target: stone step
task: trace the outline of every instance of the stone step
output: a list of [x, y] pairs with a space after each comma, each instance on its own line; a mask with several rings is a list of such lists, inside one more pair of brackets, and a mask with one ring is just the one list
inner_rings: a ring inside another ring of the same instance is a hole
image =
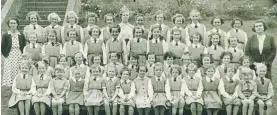
[[[55, 12], [63, 19], [65, 15], [65, 10], [63, 11], [37, 11], [40, 16], [42, 20], [47, 20], [47, 17], [50, 13]], [[19, 17], [20, 19], [25, 20], [26, 18], [25, 19], [26, 15], [31, 11], [23, 10], [25, 11], [19, 11], [20, 16]]]
[[25, 0], [23, 1], [30, 2], [68, 2], [68, 0]]
[[57, 6], [59, 7], [55, 6], [42, 6], [44, 7], [36, 6], [30, 6], [26, 5], [28, 6], [24, 6], [21, 8], [25, 9], [29, 11], [66, 11], [67, 6], [61, 5], [63, 6]]
[[64, 7], [67, 7], [68, 2], [50, 2], [46, 1], [48, 2], [23, 2], [23, 5], [27, 7], [34, 7], [32, 6], [43, 7], [48, 6], [55, 7], [53, 6], [62, 7], [60, 6]]
[[[37, 23], [40, 25], [49, 25], [51, 23], [47, 20], [41, 20]], [[30, 22], [26, 20], [20, 20], [20, 25], [28, 25]], [[62, 24], [63, 20], [60, 22], [58, 23], [61, 24]]]

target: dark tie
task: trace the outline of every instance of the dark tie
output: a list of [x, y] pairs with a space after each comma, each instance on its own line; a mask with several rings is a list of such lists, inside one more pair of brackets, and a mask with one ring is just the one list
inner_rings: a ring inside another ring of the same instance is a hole
[[210, 77], [210, 82], [214, 82], [213, 81]]
[[26, 74], [24, 74], [23, 77], [24, 80], [26, 78]]
[[33, 48], [35, 48], [35, 44], [32, 44]]
[[234, 52], [236, 52], [236, 49], [234, 47]]
[[156, 38], [155, 43], [158, 43], [158, 40]]
[[238, 32], [238, 29], [236, 29], [236, 32]]
[[174, 81], [178, 80], [177, 79], [176, 76], [173, 80]]
[[197, 24], [195, 24], [195, 28], [198, 28]]
[[92, 80], [96, 81], [96, 77]]
[[117, 39], [115, 37], [113, 41], [115, 42]]
[[51, 45], [54, 46], [54, 42], [51, 42]]
[[71, 28], [73, 28], [73, 25], [71, 25]]
[[265, 78], [261, 77], [261, 82], [263, 86], [264, 84], [264, 79]]
[[43, 80], [43, 74], [40, 75], [40, 80]]
[[140, 38], [139, 39], [138, 37], [137, 42], [140, 42]]
[[124, 84], [127, 84], [127, 80], [126, 81], [125, 79]]
[[71, 42], [72, 46], [74, 43], [74, 41], [72, 39]]
[[214, 48], [214, 50], [217, 50], [217, 45], [215, 45]]
[[219, 33], [219, 28], [216, 28], [216, 32]]
[[54, 25], [53, 24], [52, 29], [54, 29]]
[[191, 76], [190, 79], [193, 79], [193, 76]]
[[160, 78], [158, 78], [158, 81], [160, 81]]
[[112, 81], [112, 78], [110, 78], [109, 81]]
[[34, 24], [33, 28], [36, 29], [36, 26]]
[[250, 89], [250, 85], [251, 85], [250, 81], [246, 81], [246, 83], [245, 83], [247, 87], [247, 89]]
[[171, 68], [171, 65], [169, 65], [168, 68]]
[[96, 43], [96, 41], [98, 40], [94, 39], [94, 43]]
[[178, 42], [176, 42], [175, 45], [178, 46]]
[[230, 78], [229, 82], [232, 83], [234, 82], [232, 78]]
[[196, 48], [198, 48], [196, 44], [195, 47]]

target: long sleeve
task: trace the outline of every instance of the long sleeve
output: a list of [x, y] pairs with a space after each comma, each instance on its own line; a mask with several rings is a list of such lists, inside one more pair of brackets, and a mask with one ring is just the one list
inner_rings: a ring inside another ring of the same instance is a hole
[[69, 42], [66, 42], [65, 44], [64, 42], [63, 50], [62, 48], [61, 54], [66, 55], [66, 50], [67, 44]]
[[148, 95], [151, 102], [153, 98], [153, 92], [154, 94], [152, 83], [150, 79], [149, 78], [148, 85]]
[[150, 42], [152, 41], [148, 40], [147, 43], [147, 53], [149, 53], [150, 49]]
[[201, 96], [203, 91], [203, 87], [202, 80], [200, 80], [199, 83], [198, 90], [197, 88], [196, 96]]
[[78, 42], [79, 46], [79, 53], [80, 51], [83, 55], [84, 54], [83, 51], [83, 47], [82, 43]]
[[33, 94], [33, 95], [37, 93], [36, 90], [36, 85], [34, 79], [32, 79], [31, 88], [28, 92], [29, 93]]
[[244, 45], [246, 45], [246, 44], [248, 40], [248, 38], [246, 32], [243, 31], [243, 34], [245, 41]]
[[107, 41], [106, 46], [106, 55], [109, 56], [109, 50], [110, 52], [109, 46], [111, 39]]
[[26, 47], [29, 47], [26, 45], [23, 49], [23, 53], [28, 53], [26, 51]]
[[257, 85], [253, 80], [252, 84], [254, 89], [252, 94], [249, 98], [253, 100], [255, 99], [258, 93], [257, 92]]
[[276, 56], [276, 45], [275, 41], [273, 37], [269, 37], [266, 39], [270, 39], [270, 44], [271, 42], [270, 46], [266, 46], [269, 47], [271, 47], [270, 55], [268, 57], [265, 61], [268, 63], [266, 64], [272, 64]]
[[235, 88], [235, 92], [234, 92], [233, 96], [238, 97], [238, 84]]
[[241, 84], [239, 84], [237, 90], [238, 88], [237, 92], [238, 96], [242, 99], [245, 99], [246, 98], [241, 91], [242, 89], [242, 88]]
[[15, 77], [13, 81], [12, 88], [12, 92], [16, 94], [20, 94], [22, 92], [20, 90], [16, 88], [16, 83], [17, 85], [16, 80], [17, 77]]
[[45, 45], [42, 45], [41, 50], [43, 55], [44, 53], [45, 55]]
[[124, 89], [120, 88], [118, 94], [119, 97], [123, 99], [127, 98], [126, 97], [124, 94], [123, 90]]
[[[49, 82], [46, 92], [45, 91], [44, 95], [50, 95], [52, 91], [51, 90], [51, 86], [50, 82]], [[49, 81], [52, 81], [52, 77], [51, 80]]]
[[173, 99], [171, 97], [170, 86], [168, 78], [166, 81], [165, 87], [165, 91], [167, 99], [169, 100]]
[[268, 92], [267, 97], [270, 98], [274, 96], [274, 91], [273, 86], [271, 82], [270, 80], [268, 88]]
[[252, 39], [250, 38], [247, 42], [245, 48], [245, 55], [250, 57], [251, 58], [250, 54], [251, 56], [251, 54], [250, 50], [251, 52], [251, 43]]
[[161, 42], [163, 42], [163, 50], [165, 54], [168, 50], [168, 45], [166, 41], [162, 40]]
[[206, 46], [208, 46], [209, 39], [208, 38], [206, 27], [203, 25], [203, 37], [204, 41], [208, 41], [207, 42], [203, 44]]
[[62, 43], [65, 44], [65, 35], [64, 37], [65, 33], [64, 26], [62, 26], [61, 29], [61, 35]]
[[192, 96], [193, 95], [191, 91], [189, 90], [187, 84], [185, 83], [187, 82], [183, 80], [182, 83], [181, 94], [184, 98], [185, 94], [188, 96]]
[[185, 37], [184, 35], [186, 44], [188, 46], [192, 45], [191, 44], [191, 43], [189, 39], [189, 37], [188, 28], [185, 28]]
[[88, 51], [88, 47], [87, 42], [85, 42], [84, 47], [83, 53], [85, 58], [87, 59]]
[[91, 78], [87, 77], [85, 78], [84, 87], [83, 88], [84, 92], [83, 92], [85, 97], [86, 97], [88, 93], [88, 89], [89, 79]]
[[106, 48], [104, 43], [102, 44], [103, 56], [103, 64], [107, 64], [108, 57], [107, 54]]
[[103, 27], [100, 31], [101, 31], [101, 33], [99, 37], [99, 39], [104, 41], [104, 36], [103, 38], [104, 34], [103, 36], [104, 31], [103, 33], [104, 29]]
[[51, 79], [49, 83], [51, 91], [51, 92], [53, 95], [57, 95], [55, 91], [54, 82], [53, 83], [54, 79], [52, 79], [52, 81]]
[[80, 41], [81, 39], [80, 43], [82, 44], [85, 43], [85, 38], [83, 37], [85, 37], [84, 33], [84, 29], [80, 26]]
[[221, 95], [225, 97], [226, 98], [230, 98], [230, 96], [225, 90], [224, 83], [222, 79], [221, 79], [219, 83], [218, 89]]
[[131, 84], [131, 90], [129, 94], [129, 98], [131, 99], [131, 98], [135, 97], [135, 85], [133, 81]]

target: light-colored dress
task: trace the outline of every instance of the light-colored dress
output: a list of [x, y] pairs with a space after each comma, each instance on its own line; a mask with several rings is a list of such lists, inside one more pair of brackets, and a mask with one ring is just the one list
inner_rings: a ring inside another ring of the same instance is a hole
[[135, 99], [135, 103], [137, 108], [150, 108], [151, 106], [152, 95], [153, 91], [152, 85], [150, 79], [146, 77], [142, 78], [139, 77], [134, 80], [136, 92]]
[[105, 83], [104, 79], [99, 77], [88, 77], [90, 78], [86, 78], [85, 85], [84, 85], [85, 105], [88, 106], [101, 106], [103, 104], [104, 96], [102, 92], [103, 88], [106, 86]]
[[153, 89], [153, 98], [152, 102], [153, 101], [152, 105], [154, 108], [158, 106], [162, 106], [167, 107], [166, 104], [167, 100], [169, 100], [168, 97], [168, 93], [167, 91], [171, 90], [169, 89], [169, 85], [168, 80], [164, 77], [159, 78], [157, 77], [153, 77], [151, 78], [151, 82]]
[[13, 80], [15, 77], [15, 76], [19, 74], [20, 70], [20, 62], [21, 58], [22, 58], [20, 49], [19, 48], [19, 42], [18, 35], [20, 35], [20, 33], [18, 32], [14, 34], [13, 35], [10, 31], [7, 33], [11, 35], [12, 43], [11, 49], [9, 55], [4, 61], [4, 73], [2, 79], [2, 86], [12, 86]]
[[[204, 104], [205, 108], [221, 108], [222, 106], [222, 102], [219, 95], [218, 91], [219, 79], [217, 78], [213, 78], [215, 77], [211, 78], [203, 77], [202, 80], [203, 87], [203, 91], [202, 96], [203, 96]], [[211, 80], [213, 81], [208, 81]]]
[[[60, 96], [64, 90], [65, 91], [68, 91], [69, 85], [69, 81], [67, 79], [63, 78], [59, 79], [60, 78], [55, 78], [51, 80], [50, 83], [51, 88], [51, 92], [53, 95], [57, 94], [55, 95]], [[52, 105], [56, 105], [63, 104], [65, 101], [65, 96], [66, 92], [65, 93], [63, 97], [62, 95], [62, 97], [58, 99], [54, 98], [52, 98]]]
[[75, 104], [84, 105], [84, 96], [83, 92], [84, 84], [84, 79], [80, 78], [82, 79], [75, 80], [77, 79], [70, 79], [69, 82], [69, 92], [66, 97], [66, 103], [69, 104]]
[[[35, 84], [35, 83], [31, 75], [27, 74], [26, 75], [20, 74], [19, 74], [14, 78], [12, 86], [12, 91], [13, 93], [9, 101], [8, 106], [9, 107], [18, 107], [16, 106], [19, 101], [28, 100], [30, 100], [31, 102], [32, 95], [35, 91], [34, 91], [36, 87]], [[25, 92], [32, 93], [32, 94], [24, 95], [20, 94], [23, 92]]]
[[[51, 104], [51, 96], [50, 98], [51, 89], [49, 84], [51, 79], [51, 78], [52, 77], [47, 74], [38, 74], [40, 75], [33, 76], [33, 78], [35, 82], [36, 85], [35, 94], [32, 98], [32, 104], [36, 103], [37, 102], [42, 102], [49, 106], [50, 108]], [[38, 94], [42, 95], [40, 98], [38, 95]]]

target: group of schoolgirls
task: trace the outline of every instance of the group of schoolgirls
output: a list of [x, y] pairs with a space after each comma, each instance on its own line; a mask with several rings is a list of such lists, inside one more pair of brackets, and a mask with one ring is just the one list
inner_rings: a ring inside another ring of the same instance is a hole
[[33, 105], [36, 115], [45, 114], [47, 106], [51, 107], [54, 115], [61, 115], [63, 112], [62, 105], [65, 103], [69, 105], [69, 111], [70, 115], [80, 115], [80, 105], [86, 105], [89, 115], [99, 115], [100, 105], [104, 105], [106, 115], [116, 115], [118, 111], [122, 115], [127, 111], [129, 115], [133, 115], [136, 108], [139, 115], [149, 115], [152, 107], [155, 115], [163, 115], [166, 109], [172, 108], [171, 113], [176, 114], [183, 115], [185, 105], [189, 105], [192, 115], [202, 115], [203, 108], [207, 110], [208, 115], [217, 115], [223, 104], [226, 106], [227, 115], [236, 115], [242, 104], [242, 111], [243, 115], [251, 115], [253, 111], [254, 103], [258, 103], [259, 107], [259, 113], [263, 115], [266, 107], [266, 114], [270, 115], [272, 111], [272, 97], [274, 94], [272, 85], [270, 80], [264, 77], [267, 71], [265, 64], [257, 63], [254, 71], [251, 65], [253, 64], [249, 57], [245, 56], [243, 51], [247, 38], [246, 33], [240, 28], [243, 24], [241, 19], [234, 19], [231, 24], [232, 28], [229, 32], [225, 32], [219, 27], [224, 23], [222, 19], [218, 17], [213, 18], [211, 24], [215, 27], [211, 30], [206, 32], [206, 27], [199, 22], [200, 18], [200, 12], [193, 9], [190, 13], [191, 24], [184, 28], [185, 18], [181, 14], [177, 14], [172, 17], [174, 27], [171, 28], [163, 23], [165, 17], [162, 11], [157, 11], [154, 17], [158, 23], [151, 25], [149, 32], [144, 26], [145, 17], [142, 15], [136, 15], [136, 25], [134, 26], [128, 22], [130, 14], [127, 8], [123, 7], [121, 10], [121, 24], [115, 25], [115, 18], [111, 13], [104, 16], [106, 26], [102, 28], [97, 27], [98, 16], [94, 13], [87, 14], [87, 22], [88, 26], [85, 29], [78, 25], [78, 16], [72, 11], [67, 12], [65, 18], [66, 25], [61, 26], [57, 24], [61, 20], [56, 13], [49, 14], [48, 19], [52, 24], [44, 28], [37, 24], [41, 17], [35, 12], [30, 12], [27, 16], [27, 20], [31, 23], [24, 28], [24, 34], [29, 42], [24, 49], [23, 57], [21, 67], [21, 73], [14, 79], [12, 88], [13, 94], [9, 102], [9, 107], [17, 106], [21, 115], [29, 115], [31, 105]]

